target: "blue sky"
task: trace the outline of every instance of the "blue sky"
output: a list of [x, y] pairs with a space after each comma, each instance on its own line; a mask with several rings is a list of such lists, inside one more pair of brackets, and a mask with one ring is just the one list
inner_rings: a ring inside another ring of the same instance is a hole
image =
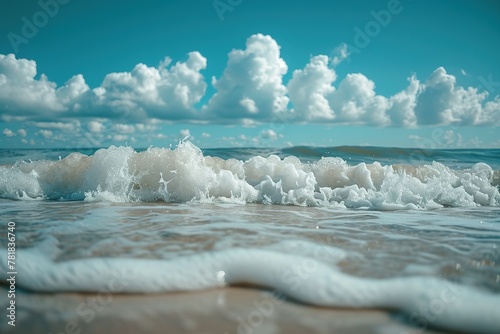
[[171, 1], [18, 0], [4, 0], [0, 13], [0, 148], [73, 147], [103, 147], [128, 144], [135, 147], [168, 146], [187, 136], [200, 147], [252, 146], [256, 147], [364, 145], [412, 147], [500, 147], [500, 65], [500, 3], [496, 1], [430, 0], [343, 1], [197, 0]]

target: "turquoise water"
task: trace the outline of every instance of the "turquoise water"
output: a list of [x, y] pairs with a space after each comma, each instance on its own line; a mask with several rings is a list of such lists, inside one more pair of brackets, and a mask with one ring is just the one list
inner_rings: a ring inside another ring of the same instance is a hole
[[[37, 292], [99, 291], [108, 285], [114, 272], [125, 270], [131, 275], [127, 286], [120, 293], [153, 293], [165, 291], [196, 290], [241, 283], [248, 283], [280, 291], [304, 303], [332, 307], [375, 307], [395, 309], [411, 324], [416, 319], [429, 326], [483, 333], [497, 333], [500, 326], [497, 310], [500, 306], [500, 201], [498, 182], [499, 150], [421, 150], [363, 147], [260, 149], [199, 149], [188, 142], [175, 148], [136, 150], [125, 147], [96, 150], [4, 150], [0, 152], [0, 213], [1, 217], [0, 248], [6, 249], [7, 221], [15, 222], [18, 263], [18, 287]], [[8, 271], [2, 261], [1, 276]]]
[[[364, 162], [369, 163], [377, 161], [384, 164], [415, 164], [430, 163], [437, 160], [450, 167], [457, 168], [469, 167], [479, 162], [486, 163], [496, 170], [500, 169], [500, 149], [436, 149], [372, 147], [365, 146], [319, 147], [300, 146], [281, 149], [257, 148], [216, 148], [202, 149], [205, 155], [214, 156], [226, 159], [233, 158], [241, 160], [247, 160], [256, 155], [265, 156], [275, 154], [283, 158], [287, 156], [295, 156], [304, 162], [312, 162], [317, 161], [323, 157], [339, 157], [353, 164]], [[99, 148], [90, 149], [0, 149], [0, 165], [13, 164], [20, 160], [34, 160], [47, 159], [54, 160], [65, 157], [71, 153], [78, 152], [88, 155], [95, 153]], [[136, 151], [146, 151], [145, 147]]]

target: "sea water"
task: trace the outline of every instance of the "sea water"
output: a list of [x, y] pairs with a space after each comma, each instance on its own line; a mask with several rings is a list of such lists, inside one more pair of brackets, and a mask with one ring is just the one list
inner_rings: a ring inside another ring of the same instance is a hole
[[[344, 147], [330, 148], [298, 147], [280, 150], [260, 149], [218, 149], [202, 150], [188, 141], [173, 148], [153, 148], [138, 150], [128, 147], [112, 147], [96, 150], [2, 150], [0, 160], [0, 211], [2, 219], [0, 248], [6, 255], [8, 222], [16, 222], [17, 287], [38, 292], [78, 291], [83, 292], [149, 293], [175, 291], [192, 291], [236, 284], [250, 284], [266, 288], [307, 304], [330, 307], [381, 308], [403, 312], [409, 323], [420, 328], [431, 326], [481, 333], [498, 333], [500, 329], [500, 203], [499, 185], [500, 150], [423, 150], [365, 147]], [[8, 271], [5, 261], [0, 261], [2, 280]]]

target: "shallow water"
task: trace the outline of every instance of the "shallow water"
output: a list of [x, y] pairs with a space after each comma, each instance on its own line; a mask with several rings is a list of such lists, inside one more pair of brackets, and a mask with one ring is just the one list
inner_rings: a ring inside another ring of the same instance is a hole
[[[59, 202], [31, 201], [27, 202], [1, 200], [0, 213], [6, 220], [16, 222], [17, 244], [19, 248], [31, 247], [53, 238], [59, 250], [53, 259], [60, 261], [92, 257], [108, 257], [172, 259], [182, 256], [234, 248], [256, 248], [290, 252], [303, 256], [300, 241], [329, 245], [345, 251], [345, 257], [337, 264], [343, 271], [353, 275], [374, 278], [384, 278], [420, 275], [438, 276], [457, 282], [500, 292], [500, 208], [451, 208], [427, 211], [380, 211], [250, 204], [157, 203]], [[50, 247], [45, 251], [47, 256], [54, 254]]]

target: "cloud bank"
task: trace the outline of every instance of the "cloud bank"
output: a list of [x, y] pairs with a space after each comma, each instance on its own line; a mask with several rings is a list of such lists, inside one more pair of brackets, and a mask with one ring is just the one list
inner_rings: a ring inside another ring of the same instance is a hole
[[[167, 57], [156, 68], [138, 63], [130, 72], [108, 73], [98, 88], [89, 88], [82, 74], [77, 74], [59, 87], [44, 74], [38, 76], [36, 61], [16, 58], [13, 54], [0, 55], [0, 119], [33, 122], [40, 122], [87, 119], [87, 128], [92, 133], [98, 134], [104, 131], [103, 120], [132, 120], [138, 123], [147, 123], [151, 120], [216, 123], [261, 123], [284, 119], [290, 122], [311, 122], [337, 124], [409, 127], [439, 125], [500, 126], [500, 96], [488, 99], [488, 92], [471, 87], [465, 88], [457, 85], [456, 78], [440, 66], [422, 83], [415, 74], [408, 78], [408, 85], [393, 96], [383, 96], [376, 93], [376, 84], [361, 73], [351, 73], [338, 82], [335, 67], [347, 56], [341, 47], [338, 56], [315, 55], [302, 69], [295, 69], [290, 80], [284, 84], [283, 79], [289, 68], [281, 56], [279, 44], [270, 36], [256, 34], [247, 39], [245, 49], [234, 49], [229, 53], [226, 67], [219, 78], [212, 78], [211, 83], [215, 90], [213, 96], [205, 96], [208, 86], [202, 73], [207, 67], [207, 59], [195, 51], [188, 54], [186, 60], [174, 63]], [[116, 124], [114, 130], [121, 135], [129, 135], [132, 130]], [[41, 136], [52, 136], [48, 131]]]

